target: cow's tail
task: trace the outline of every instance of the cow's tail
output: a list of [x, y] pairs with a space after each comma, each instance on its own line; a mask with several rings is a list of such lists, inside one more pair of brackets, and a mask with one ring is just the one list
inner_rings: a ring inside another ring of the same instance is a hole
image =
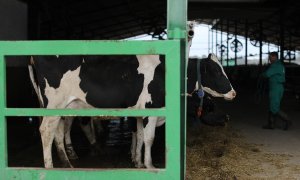
[[[43, 99], [41, 93], [40, 87], [38, 86], [37, 79], [34, 77], [36, 77], [34, 73], [33, 65], [34, 65], [33, 57], [31, 55], [30, 60], [30, 64], [28, 65], [28, 69], [31, 82], [35, 92], [37, 96], [39, 102], [39, 106], [42, 107], [44, 107], [44, 104]], [[40, 116], [39, 120], [40, 118], [40, 124], [42, 120], [42, 119]]]

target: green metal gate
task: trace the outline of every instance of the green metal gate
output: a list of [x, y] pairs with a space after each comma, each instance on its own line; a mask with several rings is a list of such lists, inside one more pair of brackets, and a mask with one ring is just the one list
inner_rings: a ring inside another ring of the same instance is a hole
[[[0, 180], [13, 179], [27, 180], [36, 179], [47, 179], [51, 180], [66, 179], [74, 180], [85, 179], [115, 179], [120, 178], [124, 180], [141, 179], [169, 179], [167, 180], [183, 179], [185, 174], [185, 96], [186, 58], [186, 18], [187, 0], [168, 0], [168, 36], [169, 40], [161, 41], [0, 41]], [[159, 109], [75, 109], [50, 109], [28, 108], [7, 108], [6, 103], [6, 71], [5, 56], [38, 55], [133, 55], [137, 54], [141, 55], [152, 54], [165, 55], [166, 59], [166, 107]], [[166, 168], [162, 169], [149, 170], [145, 169], [60, 169], [56, 168], [52, 169], [38, 168], [16, 168], [8, 167], [7, 150], [7, 140], [6, 117], [15, 116], [101, 116], [99, 115], [120, 116], [162, 116], [166, 117]]]

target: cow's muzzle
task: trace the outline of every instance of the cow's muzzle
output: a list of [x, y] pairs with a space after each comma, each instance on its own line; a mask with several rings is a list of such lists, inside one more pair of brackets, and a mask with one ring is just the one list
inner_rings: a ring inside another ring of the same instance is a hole
[[232, 90], [225, 94], [224, 97], [225, 100], [233, 100], [236, 96], [236, 91], [232, 89]]

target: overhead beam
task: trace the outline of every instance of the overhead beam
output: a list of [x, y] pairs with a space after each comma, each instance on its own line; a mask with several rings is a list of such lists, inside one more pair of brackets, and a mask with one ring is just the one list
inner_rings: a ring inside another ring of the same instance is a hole
[[256, 3], [264, 1], [262, 0], [188, 0], [188, 2], [214, 2], [229, 3]]
[[228, 18], [234, 19], [236, 18], [259, 19], [259, 18], [268, 16], [276, 11], [279, 7], [280, 6], [275, 3], [267, 3], [269, 4], [263, 3], [251, 3], [247, 2], [241, 3], [242, 2], [230, 3], [224, 3], [223, 1], [217, 2], [212, 1], [208, 0], [207, 2], [191, 1], [189, 1], [189, 5], [188, 18], [190, 19], [209, 18], [213, 19], [222, 17], [223, 19]]

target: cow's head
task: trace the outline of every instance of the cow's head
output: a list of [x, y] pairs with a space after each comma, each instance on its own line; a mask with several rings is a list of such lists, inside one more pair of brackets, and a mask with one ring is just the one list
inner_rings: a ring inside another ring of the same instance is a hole
[[211, 95], [215, 97], [222, 97], [227, 100], [231, 100], [235, 98], [236, 94], [236, 93], [231, 84], [222, 66], [217, 57], [213, 54], [209, 54], [208, 58], [204, 59], [202, 59], [200, 63], [201, 81], [202, 86], [204, 91]]
[[[214, 54], [210, 54], [207, 59], [190, 59], [188, 65], [188, 79], [187, 84], [188, 88], [187, 89], [188, 93], [187, 106], [187, 111], [188, 119], [192, 119], [197, 120], [200, 116], [202, 112], [202, 108], [200, 105], [201, 100], [199, 95], [201, 91], [198, 91], [199, 87], [198, 82], [198, 74], [200, 74], [201, 84], [202, 87], [205, 92], [215, 97], [222, 97], [226, 100], [231, 100], [235, 98], [236, 94], [235, 90], [233, 89], [231, 84], [226, 74], [225, 73], [223, 68], [218, 59]], [[199, 67], [196, 66], [201, 66]]]

